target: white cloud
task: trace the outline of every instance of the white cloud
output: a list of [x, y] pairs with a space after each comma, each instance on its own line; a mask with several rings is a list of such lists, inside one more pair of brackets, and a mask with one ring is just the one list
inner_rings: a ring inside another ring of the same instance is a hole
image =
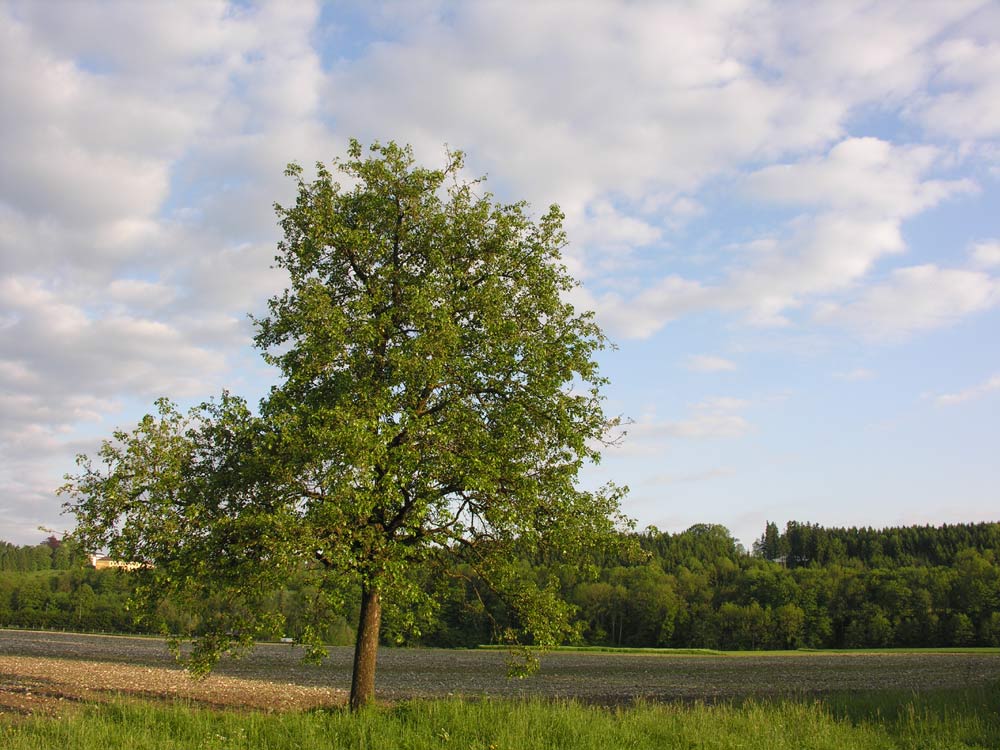
[[[819, 302], [818, 318], [873, 330], [920, 330], [995, 305], [997, 252], [991, 239], [971, 249], [975, 271], [898, 272], [879, 267], [905, 252], [904, 221], [975, 187], [949, 173], [958, 158], [994, 159], [998, 94], [996, 18], [980, 0], [919, 4], [839, 2], [784, 6], [738, 0], [680, 5], [620, 2], [504, 4], [393, 3], [364, 9], [369, 28], [355, 38], [349, 26], [335, 35], [339, 46], [320, 51], [322, 7], [315, 2], [55, 3], [9, 0], [0, 6], [0, 372], [6, 432], [0, 429], [3, 485], [26, 502], [42, 502], [46, 483], [18, 446], [33, 446], [41, 456], [63, 453], [98, 419], [158, 393], [203, 395], [244, 372], [234, 370], [250, 331], [245, 316], [285, 282], [270, 266], [278, 234], [270, 202], [288, 202], [292, 186], [281, 174], [285, 162], [327, 160], [344, 147], [344, 135], [412, 142], [422, 163], [440, 164], [444, 143], [468, 149], [471, 174], [492, 173], [489, 187], [502, 196], [563, 204], [572, 242], [566, 262], [589, 286], [571, 295], [577, 305], [594, 308], [612, 336], [649, 338], [677, 318], [710, 310], [765, 325], [808, 324]], [[658, 440], [739, 435], [749, 429], [738, 400], [714, 399], [646, 430]], [[847, 136], [871, 114], [904, 118], [963, 144], [951, 148]], [[725, 236], [699, 227], [741, 190], [786, 222], [760, 218]], [[687, 362], [696, 371], [732, 371], [736, 363], [704, 353]], [[866, 289], [875, 271], [888, 273], [888, 282]]]
[[177, 295], [176, 289], [159, 282], [153, 282], [140, 279], [116, 279], [108, 286], [108, 294], [111, 300], [128, 307], [151, 309], [162, 308], [175, 300]]
[[722, 307], [744, 313], [748, 322], [756, 325], [781, 326], [789, 323], [786, 313], [814, 297], [844, 290], [865, 276], [879, 257], [901, 253], [905, 248], [897, 221], [886, 219], [860, 219], [849, 214], [833, 212], [804, 217], [789, 223], [789, 234], [779, 240], [773, 252], [754, 260], [745, 268], [734, 271], [716, 297]]
[[716, 372], [733, 371], [737, 369], [736, 363], [728, 359], [713, 355], [690, 355], [686, 361], [686, 367], [691, 370], [701, 372]]
[[839, 0], [835, 2], [773, 6], [772, 13], [760, 13], [760, 26], [749, 26], [746, 43], [756, 50], [769, 69], [781, 72], [803, 89], [834, 92], [849, 105], [867, 102], [899, 101], [918, 90], [933, 70], [932, 43], [943, 31], [989, 4], [988, 0], [957, 0], [946, 3], [871, 3], [864, 0]]
[[988, 309], [1000, 303], [1000, 281], [980, 272], [940, 268], [932, 264], [895, 269], [886, 283], [868, 288], [854, 301], [844, 304], [830, 303], [818, 309], [817, 318], [824, 323], [841, 323], [851, 326], [868, 338], [896, 338], [953, 323], [964, 316]]
[[792, 164], [769, 166], [755, 172], [748, 177], [745, 184], [746, 193], [756, 199], [791, 205], [811, 205], [820, 207], [827, 211], [846, 212], [855, 217], [871, 216], [877, 219], [907, 217], [936, 204], [953, 194], [973, 190], [975, 186], [968, 180], [926, 180], [921, 177], [943, 157], [938, 149], [928, 146], [895, 146], [886, 141], [871, 137], [846, 139], [835, 145], [826, 156], [809, 158]]
[[[127, 0], [98, 3], [36, 3], [31, 0], [14, 0], [8, 3], [12, 15], [30, 25], [44, 44], [65, 52], [75, 58], [88, 61], [99, 70], [150, 84], [161, 84], [165, 75], [167, 83], [200, 82], [239, 63], [233, 58], [252, 44], [255, 35], [268, 28], [258, 29], [253, 22], [261, 11], [240, 10], [223, 0], [206, 0], [196, 3], [138, 5]], [[311, 3], [300, 2], [287, 9], [294, 13], [309, 12]]]
[[851, 370], [837, 372], [833, 373], [833, 377], [839, 380], [853, 382], [869, 380], [875, 377], [875, 373], [871, 370], [863, 367], [859, 367]]
[[[822, 144], [838, 134], [845, 109], [811, 87], [793, 90], [780, 78], [758, 75], [752, 67], [759, 50], [740, 46], [747, 38], [741, 27], [760, 11], [741, 4], [699, 4], [688, 7], [598, 2], [585, 4], [535, 3], [510, 13], [504, 5], [464, 4], [408, 30], [401, 40], [373, 47], [365, 57], [338, 67], [328, 98], [345, 132], [385, 136], [386, 123], [393, 123], [392, 136], [413, 142], [421, 154], [438, 154], [441, 142], [467, 143], [472, 132], [483, 145], [474, 151], [475, 163], [516, 183], [536, 203], [558, 198], [571, 212], [604, 192], [640, 199], [653, 192], [693, 188], [718, 171], [762, 152], [793, 153]], [[354, 105], [344, 112], [336, 105], [347, 98]]]
[[689, 414], [679, 419], [660, 419], [653, 413], [646, 414], [627, 427], [625, 439], [621, 445], [608, 450], [608, 454], [620, 457], [658, 455], [667, 450], [670, 442], [677, 440], [697, 440], [730, 439], [741, 437], [751, 429], [751, 423], [740, 413], [752, 405], [747, 400], [731, 397], [711, 397], [689, 406]]
[[[113, 415], [159, 395], [203, 398], [243, 373], [227, 373], [250, 339], [246, 311], [260, 308], [266, 296], [280, 289], [282, 276], [270, 269], [277, 232], [271, 202], [286, 199], [293, 187], [281, 174], [287, 161], [333, 157], [334, 136], [318, 117], [324, 76], [310, 36], [320, 11], [315, 3], [269, 3], [249, 8], [222, 2], [140, 5], [126, 2], [52, 4], [14, 1], [0, 6], [0, 278], [0, 338], [4, 425], [0, 445], [7, 496], [50, 520], [58, 504], [50, 492], [71, 460], [72, 444], [97, 415]], [[62, 466], [55, 472], [40, 458], [23, 455], [24, 446], [34, 446], [39, 456], [62, 454]]]
[[670, 474], [659, 474], [650, 476], [642, 482], [642, 486], [649, 486], [658, 487], [667, 485], [692, 483], [708, 481], [734, 476], [737, 472], [732, 468], [722, 466], [693, 472]]
[[971, 38], [949, 39], [935, 49], [935, 61], [939, 67], [934, 81], [944, 90], [928, 97], [926, 103], [918, 109], [919, 117], [934, 131], [962, 140], [973, 138], [994, 138], [1000, 135], [1000, 42], [996, 42], [996, 27], [993, 26], [993, 39], [981, 41]]
[[54, 491], [63, 473], [72, 469], [72, 456], [81, 451], [93, 453], [97, 442], [81, 437], [94, 429], [107, 433], [121, 417], [123, 402], [137, 398], [147, 406], [154, 397], [201, 398], [220, 389], [228, 358], [218, 349], [199, 346], [175, 324], [130, 313], [127, 309], [148, 306], [135, 299], [137, 294], [169, 296], [170, 290], [156, 285], [120, 284], [112, 290], [114, 305], [123, 304], [126, 309], [95, 316], [71, 297], [85, 294], [79, 289], [59, 293], [36, 279], [10, 276], [0, 279], [0, 315], [10, 320], [0, 331], [0, 415], [0, 481], [6, 501], [17, 506], [6, 515], [5, 534], [24, 541], [27, 533], [41, 522], [55, 526], [61, 523]]
[[844, 291], [864, 278], [880, 258], [905, 251], [901, 230], [901, 221], [956, 194], [967, 193], [975, 189], [971, 181], [925, 179], [925, 175], [941, 158], [941, 152], [929, 147], [899, 147], [875, 138], [851, 138], [838, 143], [822, 158], [809, 158], [793, 164], [767, 167], [748, 176], [744, 189], [756, 199], [781, 204], [815, 206], [818, 212], [800, 216], [788, 224], [788, 234], [779, 240], [775, 249], [731, 276], [724, 299], [728, 305], [745, 308], [750, 322], [768, 325], [788, 323], [784, 311], [798, 307], [814, 296]]
[[640, 219], [624, 214], [607, 200], [598, 200], [589, 205], [587, 211], [587, 219], [583, 224], [582, 229], [585, 234], [577, 239], [582, 242], [596, 244], [612, 250], [622, 246], [629, 247], [637, 247], [651, 244], [661, 238], [661, 230]]
[[585, 287], [577, 287], [570, 296], [573, 303], [581, 309], [591, 309], [597, 312], [598, 321], [614, 335], [636, 338], [646, 338], [656, 333], [669, 321], [693, 311], [704, 309], [707, 290], [700, 282], [684, 279], [677, 276], [669, 276], [627, 299], [617, 292], [611, 292], [595, 295]]
[[948, 406], [956, 405], [980, 398], [995, 390], [1000, 390], [1000, 374], [996, 374], [984, 382], [958, 392], [949, 394], [942, 394], [936, 398], [937, 404]]
[[175, 155], [192, 121], [157, 98], [117, 91], [107, 79], [83, 71], [70, 60], [48, 52], [31, 30], [8, 17], [0, 17], [0, 100], [18, 105], [0, 109], [0, 127], [6, 140], [0, 154], [0, 196], [11, 206], [30, 215], [87, 226], [133, 217], [151, 216], [167, 195], [169, 158]]
[[677, 197], [672, 197], [666, 204], [671, 216], [671, 220], [672, 225], [676, 226], [688, 219], [706, 214], [706, 208], [696, 200], [687, 196], [679, 196]]
[[659, 449], [655, 446], [665, 439], [693, 439], [732, 438], [742, 436], [749, 428], [749, 422], [739, 414], [711, 411], [697, 413], [684, 419], [663, 421], [641, 420], [628, 427], [625, 450], [637, 450], [641, 452], [654, 452]]
[[991, 268], [1000, 266], [1000, 240], [989, 240], [975, 243], [972, 249], [972, 260], [975, 265], [984, 268]]
[[[811, 154], [842, 136], [851, 107], [902, 100], [923, 85], [934, 70], [931, 42], [945, 29], [982, 7], [982, 2], [958, 2], [913, 13], [896, 6], [849, 3], [781, 10], [750, 4], [702, 4], [683, 9], [644, 4], [589, 3], [570, 12], [560, 3], [536, 4], [511, 16], [499, 5], [470, 5], [427, 16], [397, 38], [337, 67], [327, 99], [332, 107], [348, 96], [354, 105], [337, 123], [348, 132], [385, 136], [385, 122], [403, 129], [390, 135], [415, 143], [419, 154], [437, 154], [442, 141], [466, 143], [471, 132], [482, 145], [470, 151], [476, 165], [497, 173], [538, 204], [558, 198], [569, 215], [575, 244], [569, 261], [575, 274], [592, 280], [627, 271], [640, 274], [638, 288], [626, 293], [619, 277], [611, 287], [588, 289], [586, 300], [613, 335], [646, 339], [680, 315], [703, 310], [735, 311], [756, 325], [788, 325], [790, 311], [812, 303], [817, 296], [843, 292], [864, 279], [879, 258], [903, 251], [901, 221], [976, 186], [966, 180], [943, 180], [930, 176], [945, 154], [927, 145], [899, 146], [874, 138], [844, 138], [821, 157]], [[670, 273], [659, 280], [633, 263], [632, 250], [657, 240], [656, 216], [668, 230], [696, 203], [671, 205], [672, 196], [694, 196], [706, 181], [745, 161], [793, 158], [788, 165], [761, 168], [746, 181], [747, 190], [759, 198], [812, 210], [789, 225], [770, 261], [735, 267], [718, 283]]]
[[762, 168], [743, 180], [743, 192], [755, 201], [815, 209], [786, 222], [783, 232], [752, 240], [750, 246], [764, 249], [739, 256], [723, 278], [713, 283], [671, 275], [645, 284], [628, 299], [618, 292], [592, 295], [589, 300], [603, 322], [622, 336], [646, 338], [682, 314], [717, 309], [742, 315], [749, 324], [764, 326], [790, 326], [789, 314], [827, 295], [846, 293], [865, 280], [880, 259], [906, 251], [901, 229], [903, 220], [954, 196], [975, 191], [975, 185], [967, 179], [943, 180], [926, 176], [944, 159], [941, 151], [931, 147], [900, 147], [876, 138], [853, 138], [842, 140], [821, 157], [808, 157], [793, 163]]
[[35, 278], [9, 277], [0, 280], [0, 308], [12, 322], [0, 330], [0, 351], [4, 352], [5, 367], [1, 370], [8, 398], [3, 407], [8, 424], [38, 423], [61, 427], [92, 418], [93, 410], [80, 404], [107, 406], [109, 401], [130, 393], [150, 399], [167, 393], [177, 397], [204, 395], [215, 390], [227, 360], [221, 352], [192, 344], [177, 327], [159, 320], [117, 312], [94, 318], [85, 308], [69, 300], [69, 294], [60, 295]]
[[696, 409], [714, 412], [729, 412], [741, 410], [749, 406], [748, 400], [732, 397], [712, 397], [695, 404]]
[[580, 279], [596, 275], [607, 275], [633, 266], [632, 251], [654, 243], [662, 238], [662, 231], [641, 218], [627, 214], [606, 200], [598, 200], [591, 203], [581, 215], [567, 214], [566, 231], [573, 239], [570, 252], [576, 257], [583, 256], [582, 263], [577, 269]]
[[[40, 372], [65, 372], [70, 361], [83, 368], [77, 389], [96, 387], [99, 369], [133, 375], [108, 374], [107, 382], [137, 395], [178, 381], [178, 373], [188, 367], [182, 391], [204, 387], [222, 368], [226, 354], [202, 348], [200, 341], [234, 350], [247, 342], [245, 313], [279, 288], [281, 276], [270, 269], [277, 232], [271, 203], [292, 189], [281, 173], [287, 160], [332, 155], [332, 136], [311, 114], [316, 110], [323, 77], [309, 34], [319, 14], [314, 3], [275, 4], [243, 9], [221, 2], [139, 9], [131, 3], [53, 5], [15, 2], [0, 11], [0, 101], [18, 103], [0, 108], [4, 147], [0, 152], [0, 281], [13, 295], [0, 303], [5, 318], [17, 314], [17, 330], [5, 334], [22, 340], [28, 327], [38, 329], [30, 367]], [[21, 303], [34, 297], [37, 310]]]

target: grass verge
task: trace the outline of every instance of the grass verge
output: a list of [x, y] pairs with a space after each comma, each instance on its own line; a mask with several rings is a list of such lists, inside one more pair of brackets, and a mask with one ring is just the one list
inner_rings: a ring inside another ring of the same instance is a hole
[[[725, 656], [735, 652], [729, 652], [705, 648], [675, 648], [641, 647], [591, 646], [575, 646], [574, 645], [549, 647], [537, 650], [543, 653], [561, 652], [570, 653], [607, 653], [622, 654], [696, 656], [702, 655], [713, 656]], [[478, 650], [509, 651], [511, 646], [490, 644], [477, 646]], [[745, 652], [758, 655], [766, 652]], [[529, 651], [536, 649], [533, 647], [527, 647]]]
[[287, 748], [381, 748], [500, 750], [523, 748], [606, 749], [610, 747], [719, 750], [951, 750], [1000, 747], [1000, 685], [987, 688], [914, 693], [894, 692], [838, 694], [821, 699], [750, 700], [715, 704], [642, 704], [611, 710], [570, 702], [425, 700], [372, 708], [354, 716], [340, 709], [278, 714], [215, 711], [187, 706], [128, 701], [89, 706], [60, 718], [0, 719], [0, 746], [6, 750], [73, 748], [77, 750], [151, 749], [280, 750]]
[[[633, 647], [603, 646], [581, 646], [567, 645], [539, 649], [543, 652], [636, 654], [642, 655], [758, 657], [809, 655], [824, 655], [939, 654], [1000, 654], [1000, 647], [938, 647], [837, 649], [829, 648], [801, 648], [785, 650], [752, 650], [730, 651], [702, 648]], [[509, 646], [489, 644], [477, 646], [478, 650], [509, 650]]]

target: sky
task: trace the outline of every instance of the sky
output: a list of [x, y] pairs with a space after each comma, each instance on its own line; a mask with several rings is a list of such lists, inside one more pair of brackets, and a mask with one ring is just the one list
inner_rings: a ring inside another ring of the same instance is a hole
[[769, 521], [872, 527], [1000, 520], [1000, 4], [981, 0], [770, 3], [753, 0], [539, 2], [129, 2], [0, 0], [0, 539], [24, 545], [73, 526], [54, 492], [80, 452], [91, 453], [118, 427], [133, 425], [161, 395], [192, 406], [226, 389], [256, 401], [277, 378], [251, 346], [251, 321], [286, 283], [271, 266], [279, 236], [272, 203], [291, 202], [294, 187], [282, 170], [291, 160], [307, 166], [344, 155], [349, 138], [409, 143], [425, 166], [442, 166], [448, 147], [464, 150], [468, 177], [484, 176], [499, 201], [528, 200], [536, 217], [557, 202], [566, 213], [566, 266], [581, 283], [570, 300], [596, 317], [617, 348], [600, 355], [609, 412], [631, 420], [627, 437], [582, 475], [585, 487], [612, 481], [631, 488], [622, 508], [639, 523], [675, 533], [697, 523], [722, 523], [748, 548]]

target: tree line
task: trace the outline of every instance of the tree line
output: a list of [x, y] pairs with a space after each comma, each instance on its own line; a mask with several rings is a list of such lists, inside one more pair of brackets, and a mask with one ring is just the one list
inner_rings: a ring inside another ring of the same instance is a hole
[[[630, 537], [619, 553], [602, 552], [584, 565], [522, 555], [516, 564], [517, 576], [554, 589], [575, 609], [568, 640], [582, 645], [738, 649], [1000, 646], [1000, 523], [890, 528], [831, 528], [790, 521], [782, 532], [771, 522], [750, 552], [742, 548], [722, 525], [697, 525], [674, 535], [651, 528]], [[74, 543], [50, 539], [35, 547], [0, 543], [0, 624], [7, 626], [199, 635], [229, 606], [223, 597], [199, 602], [196, 607], [166, 598], [145, 612], [129, 608], [136, 577], [121, 570], [94, 570]], [[517, 617], [471, 568], [455, 565], [444, 576], [413, 573], [412, 585], [423, 588], [431, 605], [413, 610], [387, 609], [382, 634], [383, 644], [463, 647], [502, 641], [507, 629], [518, 626]], [[271, 636], [301, 638], [309, 631], [329, 644], [352, 643], [360, 594], [347, 582], [337, 598], [319, 586], [311, 570], [305, 569], [257, 603], [276, 624]]]

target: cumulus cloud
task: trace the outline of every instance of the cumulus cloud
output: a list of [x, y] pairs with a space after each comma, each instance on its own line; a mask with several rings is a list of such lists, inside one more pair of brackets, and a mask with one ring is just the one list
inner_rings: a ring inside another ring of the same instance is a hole
[[380, 135], [389, 122], [425, 153], [437, 153], [442, 139], [457, 143], [474, 132], [484, 145], [475, 151], [475, 163], [529, 190], [531, 199], [546, 201], [555, 196], [570, 209], [581, 207], [604, 190], [640, 200], [655, 185], [660, 191], [691, 188], [735, 162], [780, 145], [787, 154], [818, 145], [837, 134], [844, 109], [808, 88], [791, 95], [783, 80], [757, 75], [752, 66], [757, 50], [739, 48], [745, 40], [741, 25], [752, 20], [754, 10], [740, 4], [701, 4], [689, 7], [600, 2], [584, 4], [536, 3], [513, 14], [500, 4], [465, 4], [410, 28], [401, 40], [380, 45], [362, 59], [339, 66], [331, 80], [330, 107], [348, 96], [356, 106], [337, 112], [346, 131]]
[[822, 158], [811, 157], [793, 164], [767, 167], [748, 176], [744, 188], [754, 199], [788, 205], [817, 206], [817, 213], [800, 215], [788, 225], [788, 233], [778, 241], [776, 249], [753, 264], [734, 273], [730, 281], [731, 293], [726, 295], [731, 304], [744, 306], [752, 323], [785, 324], [784, 311], [818, 295], [845, 290], [866, 276], [880, 258], [905, 251], [901, 230], [902, 220], [957, 194], [976, 189], [968, 179], [946, 180], [924, 178], [926, 173], [942, 158], [940, 152], [930, 147], [898, 147], [876, 138], [851, 138], [838, 143]]
[[702, 354], [700, 355], [690, 355], [686, 361], [686, 367], [691, 370], [699, 372], [718, 372], [733, 371], [737, 369], [736, 363], [731, 360], [719, 356]]
[[[643, 274], [631, 288], [592, 286], [586, 299], [613, 335], [645, 339], [682, 314], [706, 310], [734, 311], [756, 325], [787, 325], [790, 312], [828, 293], [845, 291], [865, 277], [882, 256], [902, 252], [901, 221], [975, 187], [969, 180], [946, 180], [931, 175], [946, 154], [928, 145], [900, 146], [875, 138], [843, 138], [843, 123], [853, 107], [909, 97], [935, 73], [936, 35], [984, 6], [976, 0], [907, 12], [897, 6], [854, 3], [775, 9], [747, 4], [705, 4], [684, 8], [592, 2], [567, 14], [561, 3], [536, 4], [514, 16], [495, 5], [466, 5], [444, 14], [427, 14], [395, 39], [337, 67], [330, 81], [330, 106], [348, 96], [356, 105], [339, 120], [348, 131], [384, 136], [384, 123], [392, 122], [421, 153], [438, 153], [442, 139], [456, 144], [473, 132], [483, 145], [472, 154], [474, 163], [542, 203], [557, 197], [567, 210], [576, 243], [570, 262], [575, 274], [596, 280], [625, 270]], [[761, 168], [744, 182], [747, 196], [810, 210], [788, 225], [770, 261], [734, 267], [719, 284], [668, 273], [659, 279], [632, 263], [632, 251], [660, 239], [660, 227], [676, 227], [670, 208], [697, 210], [699, 203], [670, 203], [675, 196], [694, 193], [710, 179], [742, 161], [792, 158], [787, 164]], [[814, 152], [832, 143], [827, 154]]]
[[176, 289], [159, 282], [153, 282], [140, 279], [116, 279], [108, 286], [108, 295], [114, 301], [128, 307], [161, 308], [167, 305], [176, 298]]
[[879, 260], [906, 251], [901, 228], [904, 220], [949, 198], [976, 190], [970, 179], [937, 179], [926, 175], [944, 159], [941, 151], [930, 146], [901, 147], [876, 138], [848, 138], [836, 144], [825, 154], [756, 170], [744, 179], [742, 190], [751, 201], [814, 210], [795, 215], [779, 232], [750, 242], [753, 252], [739, 258], [720, 281], [713, 284], [673, 275], [646, 284], [625, 301], [618, 291], [592, 295], [591, 301], [602, 320], [623, 336], [646, 338], [679, 316], [693, 311], [720, 310], [741, 314], [748, 323], [765, 326], [789, 326], [789, 314], [826, 295], [846, 292], [869, 275]]
[[47, 398], [57, 398], [60, 393], [110, 395], [123, 392], [153, 397], [169, 389], [181, 391], [178, 395], [194, 395], [224, 367], [224, 356], [218, 351], [200, 348], [188, 342], [177, 328], [164, 321], [122, 313], [93, 317], [81, 306], [67, 301], [39, 280], [21, 277], [9, 277], [0, 281], [2, 308], [12, 322], [0, 331], [4, 358], [33, 376], [32, 386], [36, 395], [40, 390]]
[[595, 310], [601, 323], [614, 335], [643, 339], [653, 335], [666, 323], [685, 314], [705, 308], [706, 295], [712, 293], [699, 282], [675, 276], [668, 276], [637, 293], [626, 296], [616, 290], [594, 295], [587, 287], [577, 287], [569, 297], [581, 309]]
[[[292, 187], [281, 174], [287, 161], [333, 157], [334, 136], [317, 113], [324, 76], [310, 37], [320, 13], [315, 3], [270, 3], [246, 6], [221, 2], [139, 5], [126, 2], [50, 4], [13, 1], [0, 6], [0, 249], [0, 381], [3, 385], [0, 449], [7, 497], [51, 523], [59, 505], [50, 492], [95, 419], [119, 419], [122, 409], [165, 394], [178, 398], [202, 398], [241, 375], [229, 372], [248, 343], [247, 310], [259, 310], [266, 296], [282, 288], [282, 277], [270, 268], [277, 232], [271, 202], [287, 199]], [[45, 463], [61, 455], [61, 468]]]
[[1000, 266], [1000, 240], [988, 240], [974, 244], [972, 250], [972, 260], [975, 265], [984, 268], [991, 268]]
[[1000, 42], [995, 41], [995, 25], [994, 38], [980, 41], [969, 37], [947, 40], [935, 49], [934, 61], [938, 66], [934, 81], [941, 90], [928, 98], [918, 110], [920, 118], [931, 130], [962, 140], [973, 138], [995, 138], [1000, 135]]
[[[138, 374], [131, 381], [146, 394], [150, 383], [170, 385], [168, 374], [190, 369], [189, 387], [202, 380], [206, 368], [218, 372], [223, 354], [198, 348], [206, 330], [221, 331], [277, 288], [280, 277], [269, 268], [277, 232], [271, 202], [291, 191], [281, 173], [285, 162], [327, 150], [333, 136], [314, 119], [323, 77], [309, 35], [319, 15], [314, 3], [274, 4], [244, 8], [220, 2], [138, 9], [130, 3], [52, 5], [14, 2], [1, 13], [0, 99], [18, 104], [0, 109], [5, 148], [0, 151], [0, 223], [6, 288], [12, 292], [2, 306], [18, 308], [16, 337], [33, 325], [41, 337], [33, 367], [64, 370], [53, 353], [83, 361], [116, 361], [109, 350], [116, 343], [139, 374], [144, 356], [153, 355], [155, 377]], [[18, 302], [25, 297], [37, 297], [35, 311]], [[51, 337], [72, 329], [56, 346]], [[107, 44], [115, 34], [129, 43]]]
[[700, 402], [689, 405], [688, 414], [679, 419], [662, 419], [651, 413], [644, 415], [628, 426], [626, 438], [621, 445], [609, 450], [609, 456], [640, 456], [660, 454], [668, 450], [670, 442], [678, 440], [706, 440], [739, 438], [751, 430], [751, 424], [742, 413], [752, 405], [748, 400], [731, 397], [709, 397]]
[[936, 400], [938, 404], [946, 406], [953, 406], [983, 397], [993, 391], [1000, 390], [1000, 374], [997, 374], [981, 383], [961, 391], [954, 393], [939, 395]]
[[948, 181], [922, 178], [924, 174], [942, 159], [942, 151], [930, 146], [898, 146], [874, 137], [848, 138], [838, 143], [825, 156], [808, 158], [795, 163], [765, 167], [751, 174], [745, 181], [745, 191], [755, 199], [791, 205], [819, 206], [829, 212], [846, 212], [853, 216], [872, 216], [877, 219], [907, 217], [936, 204], [957, 192], [967, 192], [974, 189], [974, 184], [966, 179]]
[[772, 253], [753, 260], [749, 265], [733, 272], [716, 296], [720, 307], [743, 313], [747, 321], [755, 325], [782, 326], [789, 324], [787, 313], [819, 295], [845, 290], [868, 273], [878, 258], [901, 252], [905, 249], [898, 223], [890, 219], [862, 219], [846, 214], [831, 212], [818, 215], [801, 217], [788, 225], [787, 234], [778, 240]]
[[959, 0], [947, 3], [871, 3], [864, 0], [843, 0], [831, 3], [815, 3], [777, 6], [756, 15], [758, 25], [749, 27], [745, 43], [758, 55], [766, 69], [778, 73], [798, 89], [823, 92], [844, 109], [868, 103], [880, 105], [901, 103], [923, 91], [938, 65], [934, 57], [945, 31], [957, 25], [974, 24], [975, 15], [991, 8], [989, 0]]
[[584, 278], [597, 274], [613, 273], [631, 266], [631, 253], [633, 249], [651, 245], [662, 238], [662, 230], [640, 217], [626, 214], [606, 200], [597, 200], [590, 204], [582, 216], [567, 216], [567, 230], [573, 238], [573, 252], [578, 253], [582, 251], [588, 255], [586, 263], [581, 269]]
[[650, 419], [639, 420], [629, 428], [624, 450], [632, 452], [654, 452], [659, 449], [655, 446], [668, 438], [728, 438], [737, 437], [745, 433], [749, 427], [748, 421], [742, 416], [737, 414], [707, 411], [676, 420], [657, 421]]
[[816, 318], [825, 323], [842, 323], [852, 327], [868, 338], [896, 338], [950, 324], [964, 316], [991, 308], [1000, 303], [1000, 281], [982, 272], [941, 268], [932, 264], [895, 269], [886, 283], [869, 287], [855, 300], [844, 304], [830, 303], [819, 308]]
[[645, 486], [658, 487], [675, 484], [697, 483], [734, 476], [737, 472], [732, 467], [720, 466], [699, 471], [673, 474], [659, 474], [648, 477], [641, 485]]
[[853, 382], [869, 380], [875, 377], [875, 373], [867, 368], [859, 367], [851, 370], [844, 371], [840, 371], [833, 373], [833, 377], [839, 380]]
[[[294, 199], [281, 170], [288, 161], [329, 160], [343, 148], [346, 135], [411, 142], [421, 162], [441, 163], [445, 143], [468, 150], [469, 175], [491, 174], [490, 188], [502, 196], [563, 205], [572, 241], [566, 261], [586, 284], [570, 296], [577, 307], [593, 309], [612, 336], [648, 339], [681, 317], [707, 312], [760, 325], [805, 325], [816, 319], [885, 334], [940, 326], [996, 305], [996, 242], [987, 239], [971, 249], [971, 270], [879, 268], [906, 253], [904, 222], [977, 187], [949, 172], [958, 159], [995, 151], [998, 56], [986, 0], [911, 5], [856, 0], [780, 7], [756, 2], [673, 4], [557, 1], [513, 7], [497, 3], [389, 3], [361, 10], [367, 34], [356, 35], [314, 2], [50, 3], [10, 0], [0, 5], [0, 348], [3, 484], [26, 502], [44, 502], [41, 463], [29, 466], [20, 446], [32, 446], [38, 456], [63, 456], [98, 419], [159, 394], [202, 396], [240, 374], [250, 327], [245, 316], [285, 283], [270, 267], [278, 234], [270, 203]], [[644, 428], [658, 440], [736, 436], [749, 429], [741, 404], [719, 401]], [[856, 116], [876, 108], [934, 133], [936, 146], [851, 136]], [[720, 204], [779, 217], [746, 224], [738, 236], [713, 233]], [[735, 362], [701, 353], [685, 363], [695, 371], [732, 371]]]
[[[117, 90], [106, 78], [86, 72], [71, 60], [49, 51], [33, 30], [8, 15], [0, 24], [0, 100], [18, 105], [0, 109], [0, 129], [4, 133], [5, 147], [0, 152], [0, 194], [6, 204], [31, 216], [88, 227], [118, 220], [153, 215], [169, 190], [169, 159], [176, 156], [192, 120], [157, 98]], [[57, 11], [60, 6], [39, 4]]]

